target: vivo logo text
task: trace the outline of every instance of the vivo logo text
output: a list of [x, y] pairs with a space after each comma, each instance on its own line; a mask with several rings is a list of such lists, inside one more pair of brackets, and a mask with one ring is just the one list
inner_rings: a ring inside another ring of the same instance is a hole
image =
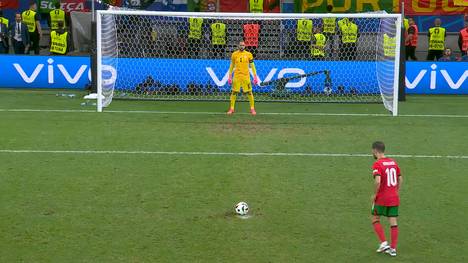
[[[430, 73], [428, 77], [430, 78], [429, 83], [429, 90], [436, 90], [438, 87], [438, 78], [443, 78], [446, 83], [450, 88], [450, 89], [457, 90], [462, 87], [468, 77], [468, 70], [465, 70], [463, 74], [458, 79], [453, 79], [450, 75], [447, 70], [443, 69], [438, 71], [436, 70], [438, 66], [436, 64], [432, 64]], [[414, 89], [420, 85], [424, 85], [428, 82], [421, 82], [426, 76], [429, 70], [425, 69], [422, 69], [411, 82], [406, 76], [405, 80], [407, 89]]]
[[[42, 74], [47, 74], [47, 84], [56, 84], [57, 80], [57, 77], [63, 77], [68, 84], [75, 85], [85, 77], [87, 81], [91, 81], [91, 71], [90, 66], [86, 64], [80, 65], [78, 69], [74, 71], [68, 70], [64, 64], [55, 64], [53, 59], [49, 58], [47, 61], [47, 66], [43, 63], [38, 64], [33, 70], [28, 72], [22, 67], [20, 63], [14, 63], [12, 64], [14, 68], [20, 77], [25, 83], [30, 84], [34, 83], [38, 81], [38, 77]], [[107, 65], [103, 65], [102, 70], [107, 72], [106, 76], [109, 78], [103, 79], [103, 84], [109, 85], [115, 83], [117, 77], [117, 73], [115, 68]]]
[[[273, 80], [276, 74], [276, 79], [280, 79], [288, 75], [294, 76], [297, 75], [304, 75], [305, 71], [299, 68], [284, 68], [278, 71], [278, 68], [272, 68], [265, 77], [264, 79], [260, 78], [263, 76], [257, 76], [260, 82], [267, 82]], [[221, 79], [219, 78], [211, 67], [206, 67], [206, 71], [217, 86], [221, 87], [227, 84], [229, 72], [227, 71]], [[306, 82], [307, 78], [305, 77], [296, 80], [292, 80], [286, 84], [285, 88], [298, 88], [303, 87]], [[251, 70], [250, 73], [253, 77], [253, 73]]]
[[[38, 64], [34, 70], [28, 75], [19, 63], [14, 63], [13, 65], [23, 80], [27, 83], [33, 83], [42, 71], [45, 65], [43, 64]], [[56, 64], [59, 71], [69, 84], [76, 84], [88, 67], [87, 65], [81, 65], [77, 72], [72, 76], [64, 66], [63, 64]], [[53, 66], [54, 60], [50, 58], [46, 61], [48, 62], [47, 68], [48, 84], [55, 84], [54, 64]], [[88, 79], [91, 80], [91, 74], [88, 69]]]

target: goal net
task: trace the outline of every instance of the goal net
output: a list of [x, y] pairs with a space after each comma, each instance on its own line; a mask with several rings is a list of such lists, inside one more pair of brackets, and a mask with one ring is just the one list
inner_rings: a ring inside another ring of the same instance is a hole
[[240, 41], [245, 41], [246, 50], [252, 53], [260, 84], [253, 88], [257, 101], [310, 102], [365, 103], [382, 103], [393, 115], [397, 115], [401, 15], [395, 14], [272, 14], [161, 12], [116, 10], [99, 11], [97, 17], [98, 111], [110, 105], [113, 99], [168, 100], [207, 100], [211, 101], [228, 100], [231, 87], [228, 83], [228, 73], [231, 55], [238, 47]]

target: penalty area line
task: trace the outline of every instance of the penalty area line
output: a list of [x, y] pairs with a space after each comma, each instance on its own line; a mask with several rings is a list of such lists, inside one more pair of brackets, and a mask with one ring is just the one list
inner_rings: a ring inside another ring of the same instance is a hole
[[[29, 153], [52, 154], [104, 154], [127, 155], [186, 155], [209, 156], [262, 156], [266, 157], [271, 156], [294, 157], [368, 157], [372, 157], [372, 154], [354, 153], [310, 153], [278, 152], [274, 153], [264, 152], [204, 152], [198, 151], [194, 152], [182, 151], [134, 151], [112, 150], [31, 150], [25, 149], [21, 150], [5, 149], [0, 149], [0, 153], [9, 153], [13, 154], [18, 153]], [[438, 159], [468, 159], [468, 155], [430, 155], [394, 154], [387, 156], [395, 158], [415, 158]]]
[[[320, 116], [365, 117], [393, 117], [389, 114], [369, 113], [336, 113], [304, 112], [260, 112], [256, 115], [273, 116]], [[226, 112], [214, 112], [180, 111], [161, 111], [139, 110], [104, 110], [103, 113], [122, 113], [145, 114], [168, 114], [191, 115], [226, 115]], [[97, 113], [96, 110], [51, 109], [0, 109], [0, 112], [35, 112], [80, 113]], [[401, 114], [396, 117], [426, 118], [468, 118], [468, 115], [440, 114]], [[239, 112], [234, 115], [250, 115], [250, 113]]]

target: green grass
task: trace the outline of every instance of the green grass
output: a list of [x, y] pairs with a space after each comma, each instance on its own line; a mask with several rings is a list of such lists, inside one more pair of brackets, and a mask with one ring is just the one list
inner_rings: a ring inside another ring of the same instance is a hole
[[[401, 193], [399, 255], [394, 259], [374, 252], [378, 244], [370, 223], [370, 197], [372, 193], [371, 158], [353, 157], [165, 155], [147, 154], [9, 153], [1, 152], [0, 160], [0, 262], [438, 262], [468, 262], [468, 257], [464, 253], [467, 246], [468, 232], [466, 225], [467, 211], [468, 159], [428, 158], [397, 158], [406, 181]], [[386, 141], [389, 154], [468, 155], [468, 118], [267, 115], [260, 114], [268, 112], [387, 113], [380, 104], [304, 104], [258, 103], [256, 118], [245, 114], [234, 115], [126, 113], [62, 112], [0, 112], [0, 150], [104, 150], [137, 151], [340, 153], [368, 153], [371, 142], [378, 139]], [[95, 109], [80, 106], [82, 100], [55, 96], [55, 91], [0, 90], [0, 109]], [[400, 104], [401, 114], [445, 114], [468, 115], [468, 96], [409, 96], [407, 102]], [[190, 102], [114, 101], [108, 110], [186, 111], [191, 112], [224, 112], [227, 103]], [[233, 215], [233, 204], [246, 200], [251, 208], [251, 218], [243, 220]], [[247, 112], [247, 104], [240, 103], [237, 112]]]

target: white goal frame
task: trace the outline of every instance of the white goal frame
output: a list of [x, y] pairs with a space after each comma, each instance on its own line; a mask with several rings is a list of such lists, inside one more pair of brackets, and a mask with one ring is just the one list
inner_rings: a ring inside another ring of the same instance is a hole
[[189, 17], [212, 17], [225, 19], [252, 18], [260, 20], [290, 19], [319, 18], [391, 18], [396, 19], [396, 49], [394, 61], [393, 96], [393, 109], [392, 116], [398, 116], [398, 100], [399, 88], [400, 68], [401, 35], [402, 23], [402, 14], [372, 13], [319, 13], [315, 14], [309, 13], [221, 13], [199, 12], [172, 12], [150, 11], [120, 10], [97, 10], [96, 17], [97, 37], [96, 41], [97, 67], [96, 66], [97, 74], [97, 112], [103, 112], [102, 83], [102, 52], [101, 48], [102, 42], [102, 15], [128, 15], [151, 16]]

